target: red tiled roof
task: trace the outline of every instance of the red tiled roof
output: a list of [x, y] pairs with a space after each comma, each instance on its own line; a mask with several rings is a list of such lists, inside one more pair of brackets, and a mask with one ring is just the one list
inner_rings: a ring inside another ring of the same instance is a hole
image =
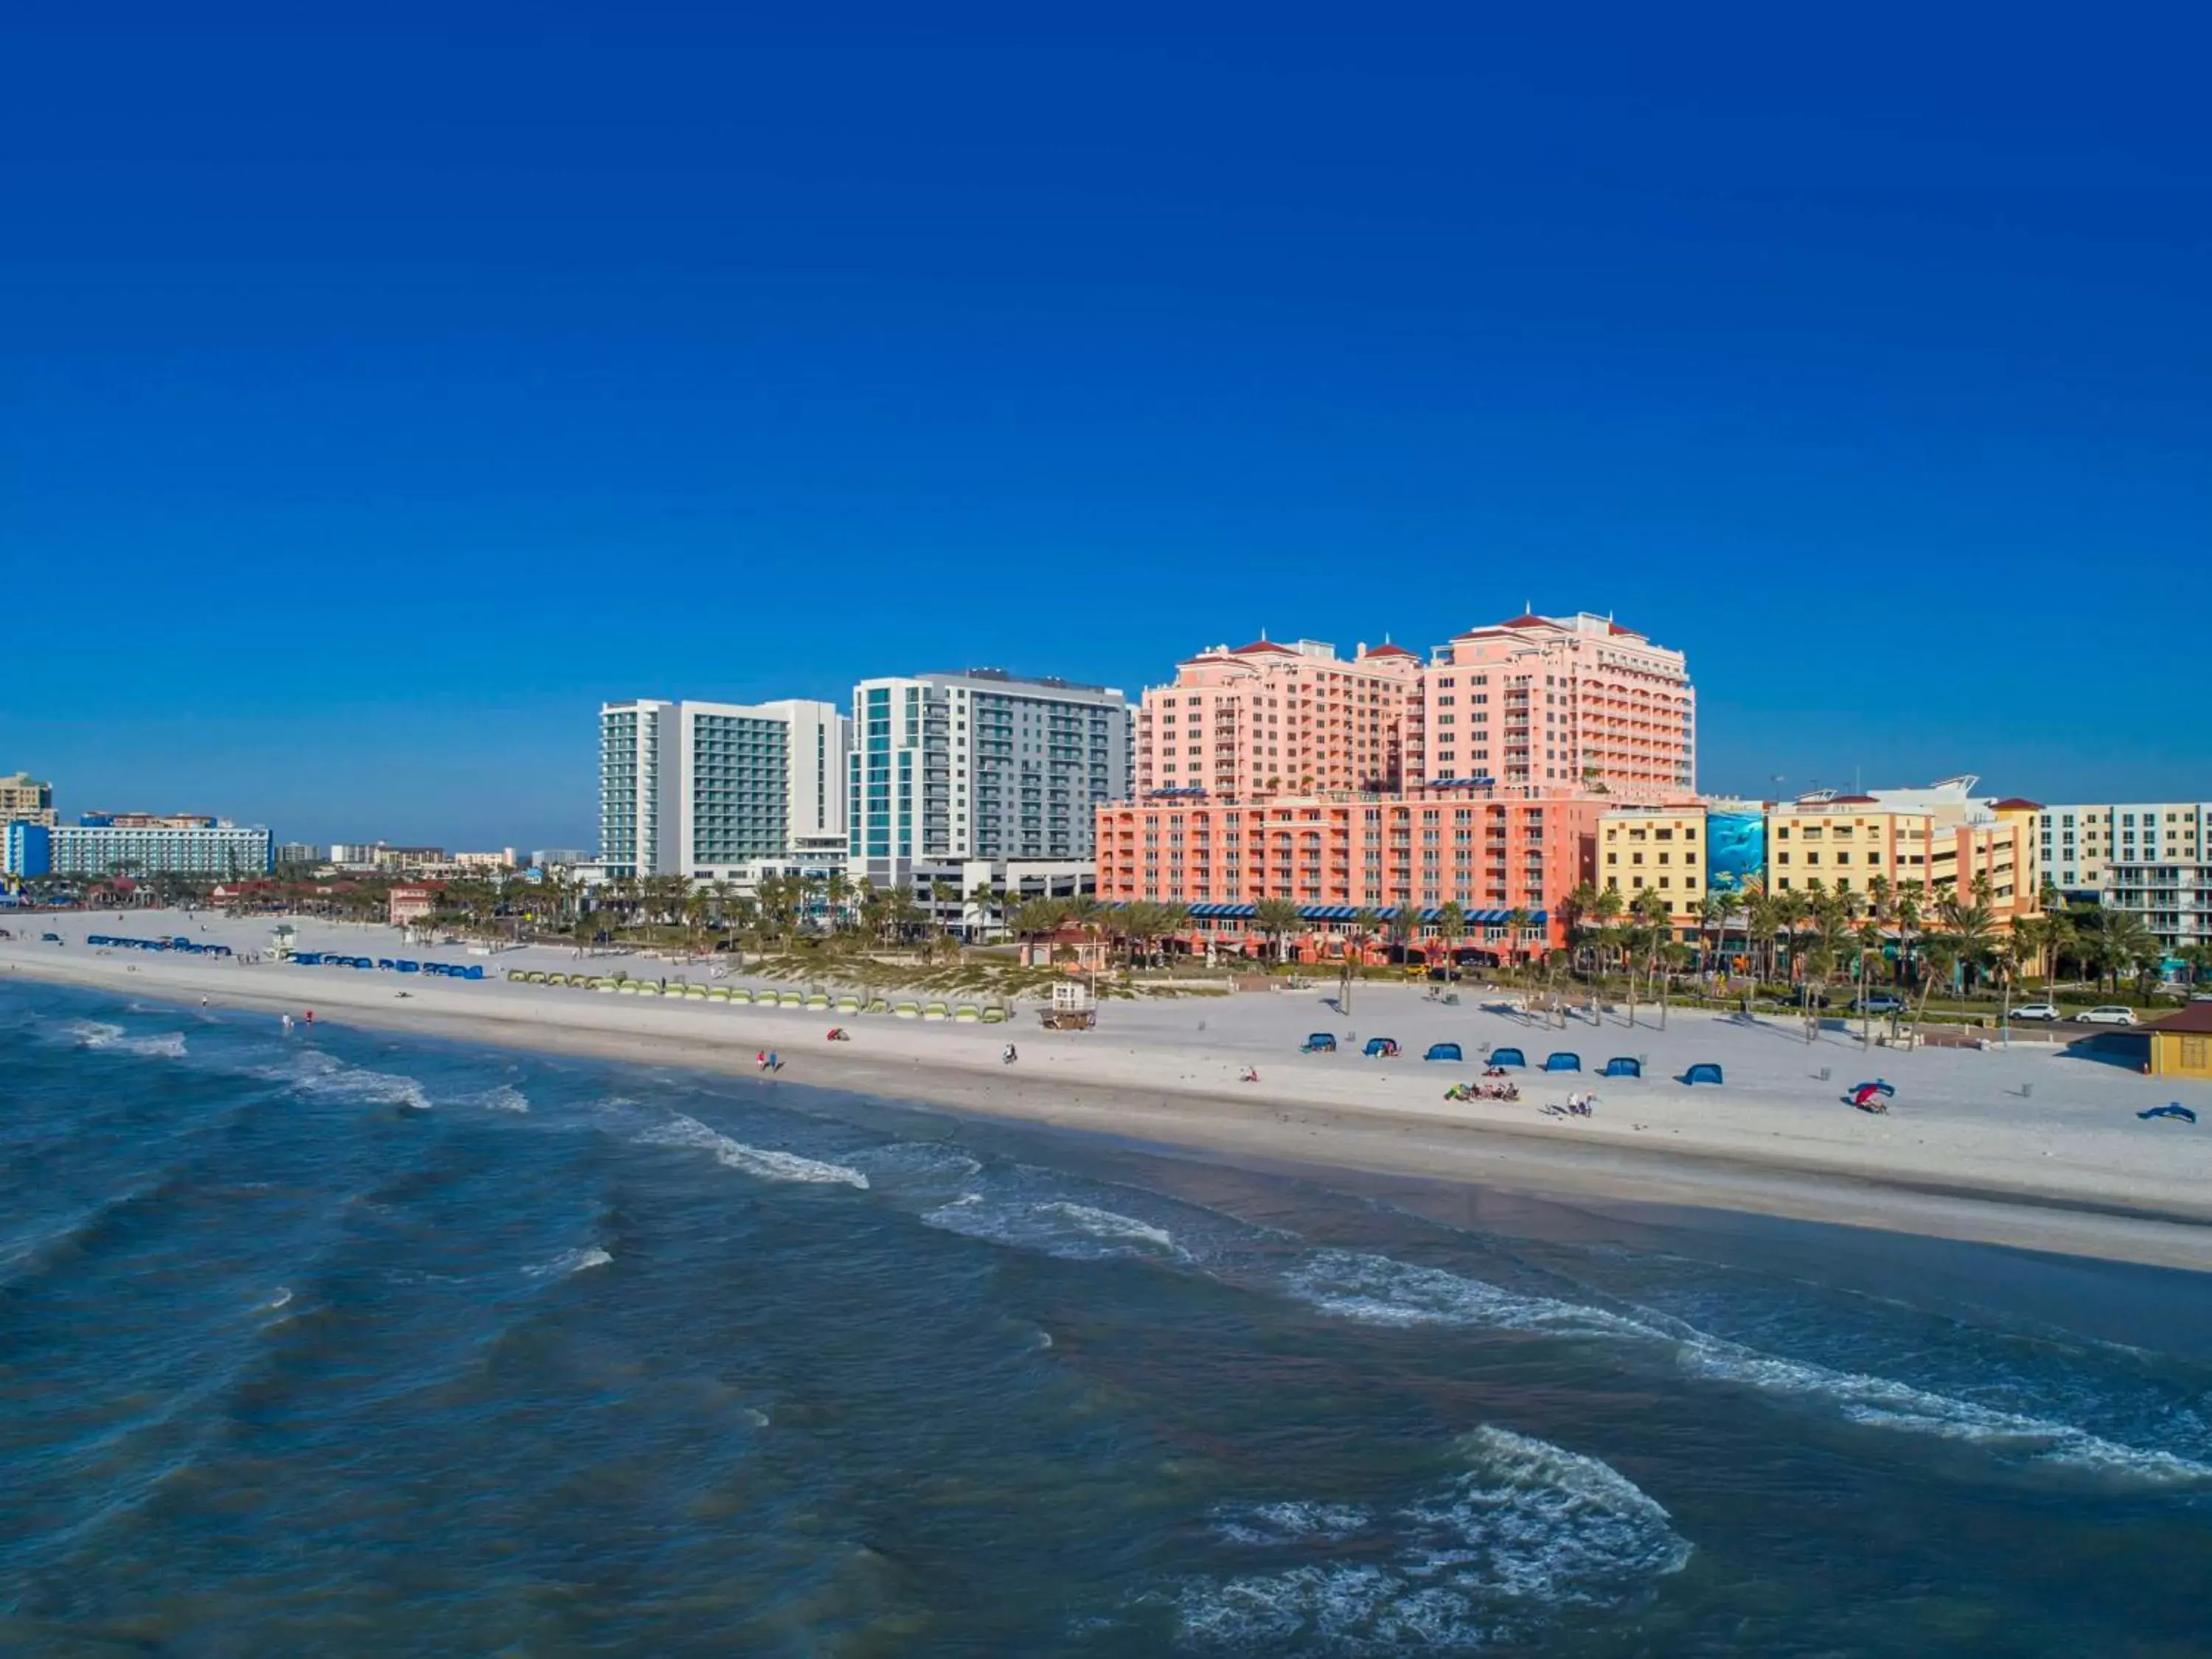
[[1515, 629], [1534, 627], [1546, 627], [1553, 625], [1548, 619], [1533, 613], [1527, 613], [1504, 622], [1498, 626]]
[[1235, 648], [1233, 654], [1242, 654], [1262, 652], [1270, 652], [1288, 654], [1297, 654], [1292, 648], [1263, 639]]
[[1636, 631], [1620, 625], [1615, 622], [1608, 622], [1608, 632], [1611, 636], [1625, 636], [1637, 638], [1644, 637]]
[[1994, 811], [2041, 810], [2042, 804], [2022, 798], [2014, 797], [2001, 799], [1994, 803]]
[[1413, 657], [1416, 653], [1390, 642], [1370, 649], [1365, 654], [1370, 657], [1390, 656], [1395, 657]]

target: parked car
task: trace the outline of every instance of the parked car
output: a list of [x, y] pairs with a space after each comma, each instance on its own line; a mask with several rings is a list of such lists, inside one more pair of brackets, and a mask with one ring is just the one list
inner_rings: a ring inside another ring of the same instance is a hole
[[2103, 1005], [2090, 1009], [2075, 1017], [2080, 1023], [2119, 1026], [2132, 1026], [2137, 1024], [2135, 1011], [2128, 1006], [2118, 1005]]
[[1886, 1014], [1907, 1012], [1910, 1005], [1901, 997], [1888, 992], [1875, 992], [1853, 1000], [1853, 1012]]
[[2012, 1010], [2011, 1018], [2016, 1021], [2056, 1022], [2066, 1018], [2057, 1005], [2048, 1002], [2038, 1002], [2022, 1005]]

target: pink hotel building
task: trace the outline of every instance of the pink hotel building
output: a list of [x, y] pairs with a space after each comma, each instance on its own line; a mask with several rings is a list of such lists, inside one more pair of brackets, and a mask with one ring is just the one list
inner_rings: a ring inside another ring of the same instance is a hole
[[1502, 940], [1513, 908], [1543, 918], [1527, 942], [1557, 934], [1556, 901], [1594, 872], [1596, 818], [1607, 806], [1682, 799], [1695, 793], [1694, 695], [1683, 658], [1605, 618], [1585, 614], [1556, 620], [1528, 615], [1457, 635], [1425, 661], [1400, 646], [1360, 647], [1348, 660], [1314, 641], [1212, 647], [1180, 664], [1175, 683], [1145, 692], [1136, 726], [1133, 801], [1097, 810], [1098, 894], [1102, 900], [1188, 902], [1204, 932], [1241, 933], [1259, 899], [1285, 898], [1311, 911], [1317, 933], [1340, 927], [1358, 910], [1459, 904], [1483, 937]]

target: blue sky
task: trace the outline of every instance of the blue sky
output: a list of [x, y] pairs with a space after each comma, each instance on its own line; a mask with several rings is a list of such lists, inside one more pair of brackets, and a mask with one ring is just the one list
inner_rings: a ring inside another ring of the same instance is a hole
[[270, 823], [283, 836], [538, 845], [592, 839], [594, 708], [611, 696], [841, 696], [859, 674], [990, 663], [1139, 688], [1200, 643], [1271, 634], [1425, 644], [1521, 609], [1607, 611], [1691, 654], [1709, 788], [1916, 781], [1965, 769], [2031, 795], [2212, 796], [2199, 642], [2212, 586], [2212, 121], [2195, 79], [2208, 40], [2184, 9], [1784, 15], [1774, 7], [1492, 15], [1486, 8], [52, 8], [11, 21], [0, 125], [0, 557], [15, 599], [0, 702], [0, 766], [53, 776], [67, 807], [198, 807]]

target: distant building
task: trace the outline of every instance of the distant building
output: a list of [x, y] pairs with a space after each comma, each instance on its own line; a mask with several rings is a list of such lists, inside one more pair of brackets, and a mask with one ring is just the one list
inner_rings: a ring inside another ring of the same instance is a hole
[[40, 822], [16, 820], [4, 826], [4, 856], [0, 858], [0, 872], [15, 878], [27, 879], [52, 873], [52, 826]]
[[2051, 804], [2035, 808], [2036, 866], [2039, 883], [2056, 888], [2070, 901], [2087, 902], [2135, 915], [2170, 952], [2194, 944], [2212, 944], [2212, 801]]
[[390, 926], [405, 927], [430, 914], [435, 908], [441, 884], [434, 883], [398, 884], [391, 889], [387, 899], [387, 915]]
[[452, 863], [462, 871], [474, 872], [511, 871], [518, 867], [516, 849], [510, 848], [496, 851], [484, 852], [456, 851], [453, 855]]
[[851, 874], [884, 889], [910, 879], [922, 865], [968, 860], [1090, 860], [1094, 855], [1096, 810], [1127, 797], [1130, 750], [1128, 708], [1120, 690], [980, 670], [863, 680], [854, 690], [846, 847]]
[[279, 844], [276, 852], [276, 861], [278, 866], [319, 866], [325, 861], [324, 848], [317, 844], [288, 842]]
[[94, 823], [46, 829], [47, 870], [23, 870], [25, 875], [43, 873], [92, 878], [122, 876], [136, 878], [166, 874], [233, 880], [266, 875], [273, 866], [275, 843], [270, 830], [217, 820], [182, 824]]
[[107, 829], [210, 829], [217, 827], [219, 820], [211, 815], [191, 813], [173, 814], [89, 812], [80, 815], [80, 827]]
[[543, 869], [572, 867], [592, 862], [595, 855], [586, 849], [566, 848], [533, 849], [529, 856], [532, 866]]
[[600, 850], [594, 869], [604, 879], [678, 875], [748, 889], [770, 875], [825, 876], [845, 870], [848, 721], [834, 704], [788, 699], [759, 705], [637, 699], [604, 705], [600, 712]]
[[20, 772], [0, 779], [0, 823], [22, 822], [52, 828], [58, 823], [51, 783], [31, 779], [26, 773]]

